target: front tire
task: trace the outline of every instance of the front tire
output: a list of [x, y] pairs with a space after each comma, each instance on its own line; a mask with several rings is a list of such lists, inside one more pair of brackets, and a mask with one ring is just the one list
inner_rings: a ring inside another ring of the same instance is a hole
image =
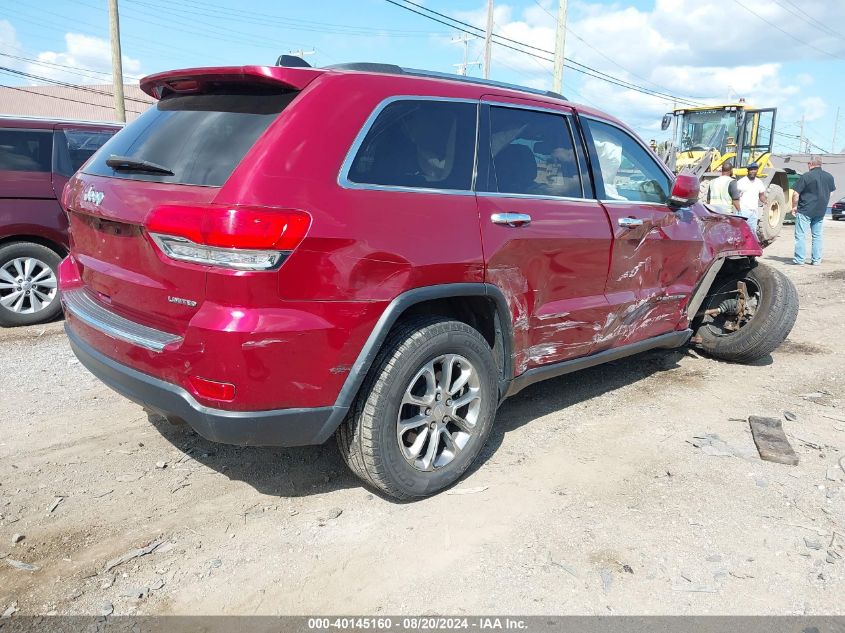
[[[704, 302], [703, 311], [711, 311], [696, 333], [703, 351], [716, 358], [737, 363], [750, 363], [771, 353], [786, 339], [795, 323], [799, 307], [798, 293], [791, 281], [779, 271], [762, 264], [758, 264], [752, 268], [718, 282]], [[747, 289], [747, 305], [742, 310], [736, 302], [738, 282], [742, 282]]]
[[398, 326], [388, 339], [372, 367], [353, 408], [337, 432], [338, 445], [342, 456], [353, 472], [365, 482], [391, 497], [402, 500], [425, 497], [440, 491], [456, 482], [473, 462], [488, 438], [498, 404], [497, 369], [490, 347], [478, 331], [463, 323], [438, 317], [427, 317]]
[[28, 242], [14, 242], [0, 246], [0, 326], [6, 327], [31, 325], [45, 322], [55, 319], [61, 310], [57, 280], [57, 273], [61, 258], [54, 250], [40, 244]]

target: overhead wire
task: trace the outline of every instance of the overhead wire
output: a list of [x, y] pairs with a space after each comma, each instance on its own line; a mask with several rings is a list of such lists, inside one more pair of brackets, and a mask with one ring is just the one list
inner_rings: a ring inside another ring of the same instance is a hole
[[[669, 94], [670, 90], [638, 74], [623, 66], [617, 61], [596, 47], [592, 45], [573, 30], [569, 26], [565, 26], [565, 29], [568, 34], [574, 37], [584, 45], [599, 55], [624, 72], [632, 76], [653, 86], [659, 90]], [[557, 17], [552, 13], [537, 0], [533, 0], [536, 5], [557, 23]]]
[[[36, 95], [40, 97], [57, 99], [66, 102], [71, 102], [76, 103], [113, 110], [113, 106], [93, 103], [79, 100], [67, 97], [42, 93], [15, 86], [0, 84], [0, 88], [6, 88], [17, 91]], [[136, 110], [126, 109], [126, 112], [137, 114], [141, 114], [141, 112]]]
[[[62, 81], [29, 73], [4, 66], [0, 66], [0, 72], [11, 75], [19, 76], [77, 90], [114, 98], [114, 93], [108, 91], [99, 89], [89, 86], [80, 85]], [[154, 100], [148, 100], [131, 97], [125, 97], [125, 100], [146, 105], [154, 104]]]
[[753, 10], [744, 3], [743, 0], [732, 0], [739, 6], [773, 28], [788, 36], [792, 39], [814, 50], [834, 59], [842, 59], [842, 57], [833, 54], [817, 47], [812, 44], [794, 36], [795, 35], [785, 30]]
[[[167, 10], [192, 15], [199, 15], [196, 11], [201, 11], [203, 16], [237, 21], [252, 24], [265, 25], [272, 23], [300, 30], [334, 34], [371, 37], [375, 35], [387, 35], [391, 37], [428, 37], [436, 33], [428, 31], [380, 28], [380, 27], [357, 26], [284, 17], [271, 13], [235, 10], [216, 4], [194, 0], [181, 0], [178, 9], [172, 6], [166, 6]], [[141, 0], [126, 0], [133, 4], [164, 9], [164, 5], [153, 2]]]
[[[103, 81], [106, 79], [111, 80], [111, 73], [80, 67], [50, 62], [29, 57], [0, 52], [0, 56], [2, 56], [52, 69], [59, 69], [67, 71], [68, 73], [82, 77], [86, 77]], [[124, 74], [124, 80], [129, 79], [137, 81], [141, 77]], [[24, 50], [17, 47], [13, 47], [18, 50]]]
[[774, 0], [775, 3], [788, 10], [790, 8], [780, 2], [786, 2], [789, 6], [794, 8], [791, 13], [811, 25], [816, 27], [832, 36], [842, 39], [845, 39], [845, 35], [837, 32], [832, 29], [827, 25], [813, 17], [805, 14], [800, 11], [803, 9], [790, 0]]
[[[576, 72], [631, 90], [667, 101], [692, 107], [696, 107], [706, 105], [683, 97], [660, 93], [597, 70], [565, 57], [565, 66]], [[428, 14], [418, 11], [411, 7], [401, 4], [395, 0], [386, 0], [386, 2], [457, 30], [481, 38], [482, 29], [456, 19], [453, 21], [458, 24], [472, 29], [476, 32], [471, 31]], [[553, 59], [536, 54], [522, 48], [517, 48], [499, 40], [513, 42], [521, 46], [553, 55], [553, 51], [548, 51], [494, 33], [494, 42], [499, 46], [524, 54], [532, 56], [553, 64]], [[431, 11], [448, 19], [453, 19], [408, 0], [403, 1], [424, 10]]]

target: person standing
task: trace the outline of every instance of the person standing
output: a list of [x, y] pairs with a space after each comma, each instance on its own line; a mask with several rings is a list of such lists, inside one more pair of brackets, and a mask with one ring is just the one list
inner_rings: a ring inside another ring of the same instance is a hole
[[823, 159], [817, 155], [811, 155], [808, 164], [809, 170], [801, 175], [793, 190], [792, 205], [793, 212], [796, 216], [795, 225], [795, 236], [794, 263], [799, 265], [805, 262], [806, 235], [809, 229], [812, 235], [811, 260], [812, 265], [820, 265], [822, 260], [823, 236], [823, 222], [831, 192], [836, 188], [835, 181], [831, 174], [821, 169]]
[[709, 183], [707, 197], [707, 202], [721, 211], [725, 213], [740, 213], [740, 193], [738, 188], [738, 184], [733, 177], [733, 165], [729, 162], [724, 162], [721, 167], [721, 175]]
[[750, 162], [747, 167], [747, 175], [739, 180], [737, 184], [740, 195], [740, 213], [746, 220], [755, 236], [757, 236], [758, 220], [759, 220], [758, 209], [760, 205], [766, 203], [766, 186], [757, 176], [759, 165], [755, 162]]

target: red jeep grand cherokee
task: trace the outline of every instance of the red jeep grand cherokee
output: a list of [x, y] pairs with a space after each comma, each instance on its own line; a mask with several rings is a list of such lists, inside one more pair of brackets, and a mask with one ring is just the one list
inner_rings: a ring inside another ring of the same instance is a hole
[[57, 295], [57, 269], [68, 248], [68, 219], [59, 202], [63, 188], [75, 171], [121, 127], [117, 124], [6, 116], [0, 118], [0, 326], [30, 325], [51, 320], [61, 313], [61, 305]]
[[756, 262], [762, 250], [743, 219], [714, 213], [697, 201], [698, 181], [690, 176], [673, 177], [628, 127], [601, 112], [569, 103], [558, 95], [386, 65], [358, 64], [326, 68], [248, 67], [181, 70], [149, 76], [140, 85], [159, 102], [113, 138], [68, 186], [63, 197], [71, 218], [72, 248], [59, 273], [70, 341], [80, 361], [109, 386], [146, 407], [185, 421], [209, 440], [242, 445], [300, 445], [322, 443], [336, 433], [343, 457], [359, 477], [396, 499], [426, 496], [455, 482], [479, 454], [503, 399], [540, 380], [647, 350], [696, 343], [715, 357], [743, 362], [768, 354], [788, 335], [798, 312], [797, 292], [785, 276]]

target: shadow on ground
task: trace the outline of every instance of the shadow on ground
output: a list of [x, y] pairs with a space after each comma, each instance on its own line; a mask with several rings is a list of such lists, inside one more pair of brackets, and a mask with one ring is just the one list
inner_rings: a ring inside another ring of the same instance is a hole
[[765, 255], [762, 259], [764, 261], [775, 261], [787, 264], [793, 264], [793, 257], [777, 256], [769, 255]]
[[[279, 497], [296, 497], [321, 494], [340, 489], [359, 487], [363, 485], [347, 468], [337, 450], [333, 439], [320, 446], [292, 448], [242, 447], [213, 443], [202, 438], [186, 425], [174, 425], [156, 414], [150, 414], [150, 420], [166, 440], [200, 463], [232, 479], [246, 483], [261, 493]], [[686, 353], [685, 349], [648, 352], [533, 385], [505, 402], [499, 410], [488, 442], [469, 472], [475, 472], [502, 444], [506, 434], [538, 418], [646, 378], [656, 373], [678, 368], [678, 362]]]

